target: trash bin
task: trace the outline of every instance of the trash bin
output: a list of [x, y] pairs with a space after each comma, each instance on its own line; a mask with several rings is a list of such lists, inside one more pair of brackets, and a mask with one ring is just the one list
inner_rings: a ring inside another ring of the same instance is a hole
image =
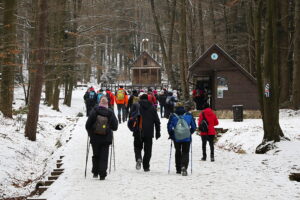
[[232, 106], [233, 110], [233, 121], [238, 122], [244, 121], [243, 120], [243, 105], [234, 105]]

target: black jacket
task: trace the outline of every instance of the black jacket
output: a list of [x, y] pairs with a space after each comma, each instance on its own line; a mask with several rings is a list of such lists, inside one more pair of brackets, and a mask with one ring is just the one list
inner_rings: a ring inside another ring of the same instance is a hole
[[[109, 109], [102, 107], [96, 106], [91, 112], [86, 123], [86, 130], [87, 130], [91, 140], [91, 143], [106, 144], [110, 144], [112, 143], [113, 131], [116, 131], [118, 128], [118, 121], [114, 113], [111, 109]], [[108, 134], [106, 135], [102, 135], [94, 134], [93, 131], [94, 128], [93, 128], [96, 121], [98, 115], [105, 116], [109, 117], [108, 118], [109, 126]]]
[[165, 94], [161, 94], [158, 96], [158, 100], [160, 104], [160, 105], [165, 106], [166, 105], [166, 101], [167, 95]]
[[140, 108], [140, 113], [142, 117], [142, 135], [143, 137], [152, 138], [154, 137], [154, 127], [155, 125], [156, 138], [159, 138], [160, 136], [160, 121], [156, 110], [152, 104], [147, 100], [141, 100], [140, 102], [139, 100]]

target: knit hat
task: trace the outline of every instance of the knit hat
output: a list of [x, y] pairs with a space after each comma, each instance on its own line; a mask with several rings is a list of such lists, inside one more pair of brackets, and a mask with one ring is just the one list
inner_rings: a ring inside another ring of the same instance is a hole
[[106, 97], [102, 97], [100, 100], [99, 106], [102, 107], [108, 108], [108, 99]]

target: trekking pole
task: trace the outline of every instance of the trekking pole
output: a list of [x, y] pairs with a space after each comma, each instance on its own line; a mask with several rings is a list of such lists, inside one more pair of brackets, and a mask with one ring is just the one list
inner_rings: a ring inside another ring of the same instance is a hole
[[114, 137], [113, 135], [112, 145], [113, 151], [113, 155], [114, 167], [114, 171], [116, 171], [115, 157], [115, 152], [114, 141]]
[[192, 140], [191, 142], [191, 175], [192, 173]]
[[110, 153], [110, 158], [109, 169], [109, 173], [111, 173], [111, 169], [112, 155], [112, 145], [110, 145], [111, 150]]
[[169, 165], [168, 174], [170, 174], [171, 160], [172, 146], [172, 139], [171, 141], [170, 150], [169, 161]]
[[89, 141], [89, 137], [88, 135], [87, 141], [87, 145], [86, 158], [85, 171], [85, 179], [86, 177], [87, 168], [88, 158], [90, 145]]

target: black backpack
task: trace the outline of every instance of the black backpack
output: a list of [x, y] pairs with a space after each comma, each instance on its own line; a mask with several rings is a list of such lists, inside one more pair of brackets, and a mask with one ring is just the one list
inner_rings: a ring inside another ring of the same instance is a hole
[[200, 121], [199, 129], [201, 132], [208, 133], [208, 123], [205, 117], [204, 112], [202, 112], [202, 114], [203, 118], [201, 122]]
[[94, 129], [94, 133], [100, 135], [105, 135], [107, 134], [108, 126], [108, 118], [107, 116], [97, 115], [97, 117], [94, 127], [95, 125]]
[[130, 131], [134, 132], [141, 131], [142, 127], [142, 117], [140, 111], [140, 107], [139, 103], [137, 103], [133, 105], [136, 105], [136, 109], [130, 114], [129, 119], [127, 123], [127, 125]]

